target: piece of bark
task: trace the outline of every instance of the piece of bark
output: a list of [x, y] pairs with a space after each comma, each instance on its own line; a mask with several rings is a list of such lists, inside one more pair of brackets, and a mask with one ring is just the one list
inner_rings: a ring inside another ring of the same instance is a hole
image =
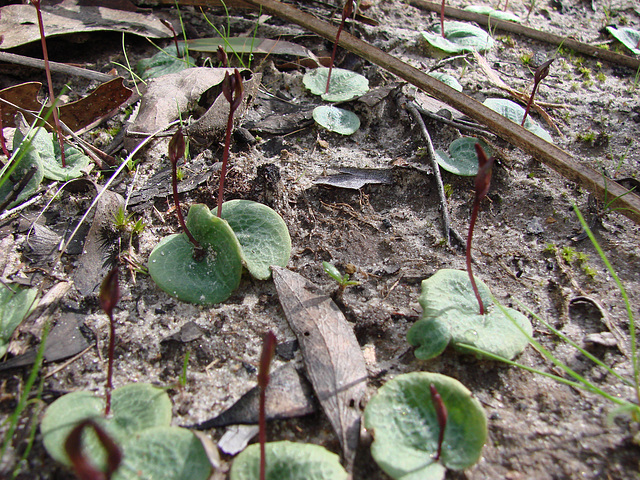
[[358, 190], [362, 188], [366, 185], [370, 185], [385, 184], [389, 185], [393, 184], [393, 174], [391, 169], [369, 169], [345, 167], [339, 169], [339, 173], [332, 175], [318, 177], [313, 183], [319, 185]]
[[308, 375], [314, 388], [316, 395], [339, 438], [343, 451], [345, 463], [348, 469], [352, 467], [359, 440], [361, 415], [360, 404], [366, 390], [367, 372], [363, 355], [354, 333], [343, 314], [329, 296], [317, 293], [318, 287], [300, 275], [283, 268], [272, 266], [274, 281], [279, 298], [288, 322], [298, 339]]
[[[271, 373], [266, 393], [266, 420], [273, 420], [297, 417], [307, 415], [316, 411], [316, 404], [312, 397], [311, 387], [308, 382], [293, 365], [287, 364]], [[257, 424], [259, 417], [259, 387], [255, 386], [230, 407], [214, 418], [191, 427], [200, 430], [238, 424]]]

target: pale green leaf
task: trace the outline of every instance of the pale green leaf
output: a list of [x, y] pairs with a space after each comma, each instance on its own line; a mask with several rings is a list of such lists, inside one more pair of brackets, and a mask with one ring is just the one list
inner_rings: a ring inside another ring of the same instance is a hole
[[368, 80], [363, 76], [348, 70], [337, 68], [332, 69], [329, 92], [325, 94], [329, 68], [321, 67], [312, 70], [306, 73], [303, 78], [303, 83], [306, 88], [310, 90], [313, 94], [321, 96], [323, 100], [330, 102], [343, 102], [348, 101], [363, 95], [369, 90]]
[[[506, 307], [506, 312], [494, 304], [490, 291], [484, 283], [476, 278], [477, 286], [485, 308], [485, 315], [479, 315], [479, 306], [466, 271], [443, 269], [422, 282], [422, 291], [419, 301], [423, 309], [422, 317], [408, 330], [407, 339], [410, 344], [418, 347], [415, 352], [416, 357], [424, 360], [433, 358], [441, 354], [450, 342], [453, 346], [459, 343], [469, 344], [494, 354], [510, 359], [521, 353], [528, 343], [528, 339], [521, 329], [531, 336], [532, 330], [530, 321], [522, 313]], [[515, 325], [512, 319], [520, 326]]]
[[[381, 468], [395, 480], [440, 480], [444, 478], [446, 469], [462, 470], [471, 466], [479, 460], [487, 435], [487, 421], [482, 406], [461, 383], [454, 379], [440, 374], [423, 372], [415, 372], [398, 376], [383, 385], [367, 405], [364, 416], [365, 427], [372, 433], [375, 440], [371, 447], [372, 456]], [[435, 459], [440, 431], [438, 419], [430, 388], [431, 384], [436, 387], [448, 414], [440, 459]]]
[[456, 78], [448, 74], [440, 72], [432, 72], [428, 75], [446, 84], [458, 92], [462, 92], [463, 88]]
[[463, 10], [472, 12], [489, 16], [497, 19], [519, 23], [521, 22], [520, 17], [512, 13], [493, 9], [493, 8], [489, 6], [484, 6], [473, 5], [467, 6]]
[[325, 105], [316, 107], [313, 111], [313, 118], [318, 124], [330, 131], [345, 135], [350, 135], [356, 132], [360, 126], [360, 121], [357, 115], [352, 112], [333, 106], [323, 106]]
[[640, 48], [638, 48], [638, 43], [640, 40], [640, 31], [627, 27], [623, 27], [617, 28], [609, 26], [607, 30], [610, 34], [628, 48], [632, 53], [636, 55], [640, 55]]
[[423, 39], [431, 46], [446, 53], [455, 54], [469, 52], [474, 50], [481, 52], [491, 49], [494, 43], [493, 39], [483, 30], [480, 28], [468, 23], [450, 21], [444, 23], [445, 35], [446, 39], [442, 37], [439, 24], [435, 26], [433, 32], [422, 32]]
[[[509, 100], [497, 98], [488, 98], [483, 103], [484, 105], [493, 110], [517, 124], [520, 125], [524, 116], [525, 109], [516, 103]], [[525, 128], [550, 143], [554, 143], [550, 134], [528, 115], [523, 128]]]
[[[348, 477], [347, 473], [341, 465], [338, 456], [317, 445], [281, 441], [265, 444], [266, 460], [266, 480], [346, 480]], [[230, 480], [259, 480], [260, 451], [259, 444], [252, 444], [237, 456], [233, 463], [230, 475]]]
[[9, 341], [18, 326], [28, 314], [34, 303], [37, 293], [37, 289], [28, 289], [15, 284], [9, 284], [5, 285], [0, 285], [0, 358], [5, 355]]

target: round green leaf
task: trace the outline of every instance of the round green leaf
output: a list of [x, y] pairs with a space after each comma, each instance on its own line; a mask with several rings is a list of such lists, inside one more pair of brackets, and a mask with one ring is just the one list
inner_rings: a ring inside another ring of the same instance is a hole
[[[247, 200], [231, 200], [223, 204], [221, 217], [226, 220], [236, 236], [241, 246], [242, 258], [245, 266], [252, 276], [261, 280], [265, 280], [271, 277], [270, 265], [285, 267], [289, 260], [291, 252], [291, 239], [286, 225], [281, 216], [268, 206]], [[217, 216], [217, 207], [212, 213]]]
[[152, 252], [149, 258], [149, 272], [154, 281], [163, 291], [184, 301], [197, 304], [211, 304], [224, 302], [239, 285], [242, 272], [242, 260], [241, 247], [236, 236], [227, 222], [213, 215], [205, 205], [195, 204], [190, 208], [186, 222], [191, 233], [205, 250], [204, 258], [198, 261], [193, 258], [194, 248], [185, 233], [171, 235], [163, 239]]
[[436, 160], [441, 168], [457, 175], [464, 176], [473, 176], [477, 174], [479, 164], [477, 155], [474, 144], [479, 143], [483, 148], [487, 156], [491, 156], [492, 151], [490, 147], [483, 141], [474, 137], [462, 137], [453, 141], [449, 147], [449, 154], [439, 150], [436, 151]]
[[204, 480], [208, 479], [211, 472], [211, 466], [203, 446], [199, 439], [189, 430], [177, 427], [162, 426], [148, 429], [134, 434], [123, 444], [124, 456], [124, 461], [113, 477], [114, 480]]
[[423, 309], [422, 318], [408, 330], [407, 339], [410, 344], [418, 347], [415, 353], [416, 357], [426, 360], [441, 354], [441, 341], [436, 341], [431, 337], [432, 331], [444, 338], [444, 330], [448, 331], [449, 340], [454, 346], [458, 343], [469, 344], [494, 354], [510, 359], [521, 353], [528, 343], [527, 335], [532, 335], [532, 326], [526, 316], [516, 310], [508, 308], [503, 309], [494, 304], [490, 291], [484, 283], [476, 278], [477, 286], [485, 308], [485, 314], [480, 316], [478, 304], [466, 271], [443, 269], [422, 282], [422, 291], [419, 301]]
[[0, 285], [0, 358], [5, 355], [9, 341], [14, 331], [27, 315], [34, 304], [37, 293], [37, 289], [27, 289], [16, 284], [10, 284], [6, 285]]
[[344, 135], [350, 135], [356, 132], [360, 126], [360, 120], [354, 113], [334, 106], [318, 106], [313, 111], [313, 117], [316, 122], [328, 130], [334, 132]]
[[[105, 400], [85, 391], [71, 393], [59, 398], [48, 407], [41, 423], [41, 431], [45, 448], [54, 459], [67, 465], [71, 464], [63, 447], [70, 431], [81, 421], [90, 417], [102, 425], [118, 444], [125, 442], [133, 433], [157, 426], [169, 426], [171, 419], [171, 403], [165, 391], [148, 384], [130, 384], [114, 390], [112, 394], [111, 414], [108, 419], [104, 419]], [[87, 431], [83, 436], [86, 451], [96, 465], [104, 467], [105, 463], [104, 451], [93, 431]]]
[[463, 88], [456, 78], [448, 74], [440, 72], [432, 72], [428, 74], [428, 75], [446, 84], [458, 92], [462, 92]]
[[61, 181], [65, 181], [82, 176], [85, 171], [88, 170], [92, 162], [91, 159], [78, 149], [68, 144], [64, 145], [65, 157], [65, 163], [66, 167], [62, 168], [62, 162], [60, 152], [60, 147], [58, 142], [52, 139], [54, 155], [50, 156], [42, 156], [44, 177], [51, 180]]
[[[476, 463], [480, 458], [482, 449], [487, 437], [487, 420], [481, 405], [461, 383], [454, 379], [440, 374], [421, 372], [416, 372], [398, 376], [381, 387], [366, 407], [364, 415], [365, 427], [372, 431], [375, 440], [371, 447], [372, 456], [381, 468], [394, 479], [411, 480], [439, 480], [444, 478], [446, 469], [462, 470]], [[448, 413], [440, 459], [435, 460], [440, 430], [436, 410], [430, 391], [430, 384], [435, 386]]]
[[364, 94], [369, 90], [368, 78], [348, 70], [337, 68], [332, 69], [329, 92], [325, 94], [329, 69], [324, 67], [320, 67], [306, 73], [303, 78], [303, 83], [306, 88], [310, 90], [313, 94], [321, 96], [323, 100], [330, 102], [343, 102], [351, 100]]
[[489, 16], [497, 19], [519, 23], [521, 22], [521, 18], [512, 13], [493, 9], [492, 7], [483, 5], [484, 6], [475, 5], [464, 7], [464, 10], [472, 12]]
[[469, 52], [476, 50], [480, 52], [486, 51], [491, 49], [494, 43], [493, 39], [482, 29], [468, 23], [461, 22], [449, 21], [444, 24], [445, 38], [442, 37], [439, 23], [435, 26], [433, 32], [422, 32], [423, 39], [431, 46], [446, 53], [455, 54]]
[[[520, 125], [524, 116], [525, 109], [516, 103], [509, 100], [496, 98], [488, 98], [483, 103], [484, 105], [493, 110], [517, 124]], [[524, 125], [524, 127], [548, 142], [553, 143], [552, 136], [528, 115]]]
[[[282, 441], [265, 444], [266, 462], [266, 480], [345, 480], [349, 477], [341, 464], [337, 455], [328, 451], [324, 448], [316, 445]], [[259, 478], [260, 451], [259, 444], [253, 444], [248, 447], [236, 457], [231, 469], [230, 480], [255, 480]]]
[[627, 27], [622, 27], [617, 29], [614, 27], [608, 26], [607, 30], [610, 34], [628, 48], [632, 53], [636, 55], [640, 55], [640, 48], [637, 47], [640, 40], [640, 31]]
[[165, 48], [164, 51], [160, 51], [150, 58], [141, 60], [136, 66], [138, 74], [144, 80], [155, 78], [165, 75], [179, 72], [195, 65], [195, 61], [191, 56], [185, 59], [181, 58], [184, 54], [184, 47], [177, 50], [173, 45]]

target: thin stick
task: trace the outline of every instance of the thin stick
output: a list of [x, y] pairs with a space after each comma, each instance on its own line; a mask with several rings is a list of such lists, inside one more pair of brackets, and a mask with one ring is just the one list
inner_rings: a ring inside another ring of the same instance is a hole
[[406, 108], [417, 123], [426, 142], [427, 154], [433, 170], [440, 201], [440, 205], [444, 236], [447, 246], [450, 246], [450, 231], [451, 229], [446, 196], [440, 172], [439, 166], [436, 160], [436, 155], [430, 135], [422, 118], [415, 106], [414, 102], [408, 102]]
[[[49, 67], [50, 71], [84, 78], [104, 83], [114, 79], [115, 77], [111, 75], [61, 63], [49, 61]], [[45, 62], [46, 61], [6, 52], [0, 52], [0, 60], [8, 63], [17, 64], [40, 69], [45, 69]]]

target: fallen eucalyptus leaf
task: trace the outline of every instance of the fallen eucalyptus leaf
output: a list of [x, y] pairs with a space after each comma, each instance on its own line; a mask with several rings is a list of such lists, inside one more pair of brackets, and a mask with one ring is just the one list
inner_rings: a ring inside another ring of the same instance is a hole
[[[419, 302], [423, 309], [422, 317], [408, 330], [407, 339], [411, 345], [418, 347], [415, 351], [416, 357], [426, 361], [441, 354], [450, 343], [455, 347], [457, 343], [468, 344], [502, 357], [511, 359], [523, 351], [529, 342], [527, 337], [520, 329], [532, 336], [532, 325], [525, 315], [511, 308], [502, 309], [494, 303], [490, 290], [482, 281], [476, 279], [478, 290], [487, 312], [483, 315], [478, 314], [478, 303], [466, 271], [442, 269], [422, 282], [422, 291]], [[519, 328], [513, 322], [518, 322]]]
[[317, 106], [313, 111], [313, 117], [315, 121], [323, 127], [330, 131], [338, 133], [342, 135], [350, 135], [356, 132], [360, 126], [360, 121], [357, 115], [352, 112], [330, 105]]
[[[151, 15], [130, 12], [100, 7], [81, 5], [81, 1], [66, 0], [56, 5], [47, 5], [43, 4], [41, 8], [46, 37], [75, 33], [99, 31], [111, 31], [124, 32], [146, 37], [159, 38], [167, 38], [173, 35], [170, 29], [161, 23], [159, 19]], [[37, 19], [36, 10], [30, 3], [24, 5], [6, 5], [0, 8], [0, 31], [3, 32], [4, 40], [0, 45], [0, 49], [10, 49], [20, 45], [41, 40]]]
[[303, 84], [312, 93], [316, 95], [320, 95], [323, 100], [330, 102], [343, 102], [351, 100], [364, 94], [369, 90], [369, 84], [367, 78], [352, 71], [338, 68], [334, 68], [332, 71], [329, 92], [325, 94], [329, 68], [321, 67], [306, 73], [303, 78]]
[[[440, 374], [423, 372], [414, 372], [395, 377], [382, 386], [368, 404], [365, 410], [364, 420], [366, 428], [372, 432], [375, 440], [371, 447], [372, 456], [381, 468], [395, 480], [442, 480], [447, 469], [462, 470], [471, 466], [479, 460], [487, 435], [487, 419], [479, 401], [471, 397], [471, 392], [455, 379]], [[440, 429], [436, 408], [430, 390], [431, 385], [435, 386], [446, 409], [447, 417], [440, 458], [436, 459]]]
[[469, 52], [476, 50], [480, 52], [486, 51], [492, 48], [494, 41], [488, 33], [476, 26], [462, 22], [449, 21], [444, 24], [445, 38], [442, 37], [439, 24], [435, 25], [433, 32], [422, 32], [423, 39], [432, 47], [443, 52], [450, 54], [455, 54]]
[[301, 276], [282, 267], [273, 267], [273, 276], [278, 296], [288, 322], [298, 339], [309, 379], [324, 410], [338, 436], [343, 450], [345, 462], [348, 467], [352, 465], [359, 440], [360, 424], [360, 403], [366, 389], [367, 371], [362, 352], [352, 329], [347, 322], [343, 314], [329, 296], [317, 294], [318, 287]]
[[[266, 392], [265, 414], [267, 420], [274, 420], [292, 418], [307, 415], [316, 411], [316, 405], [312, 398], [311, 386], [301, 373], [292, 365], [288, 363], [271, 373]], [[202, 430], [236, 424], [257, 424], [259, 419], [259, 400], [260, 390], [259, 386], [255, 386], [246, 393], [230, 407], [215, 417], [206, 421], [190, 427]]]
[[[317, 445], [280, 441], [265, 444], [266, 465], [265, 478], [269, 480], [346, 480], [349, 476], [340, 463], [338, 456]], [[255, 480], [260, 478], [260, 448], [259, 444], [253, 444], [240, 453], [234, 461], [230, 473], [230, 480]]]
[[616, 28], [609, 25], [606, 29], [611, 35], [619, 41], [626, 47], [635, 55], [640, 55], [640, 48], [638, 48], [638, 43], [640, 40], [640, 31], [628, 27], [624, 27]]
[[374, 169], [352, 168], [345, 167], [340, 169], [339, 174], [319, 177], [313, 183], [316, 185], [320, 185], [359, 190], [366, 185], [385, 184], [389, 185], [393, 184], [393, 175], [391, 169]]
[[[94, 341], [93, 336], [90, 331], [84, 327], [83, 316], [72, 313], [65, 313], [56, 323], [50, 332], [46, 339], [44, 351], [44, 359], [48, 362], [53, 362], [65, 359], [81, 352], [91, 345]], [[39, 346], [36, 347], [22, 354], [0, 363], [0, 371], [34, 364]]]

